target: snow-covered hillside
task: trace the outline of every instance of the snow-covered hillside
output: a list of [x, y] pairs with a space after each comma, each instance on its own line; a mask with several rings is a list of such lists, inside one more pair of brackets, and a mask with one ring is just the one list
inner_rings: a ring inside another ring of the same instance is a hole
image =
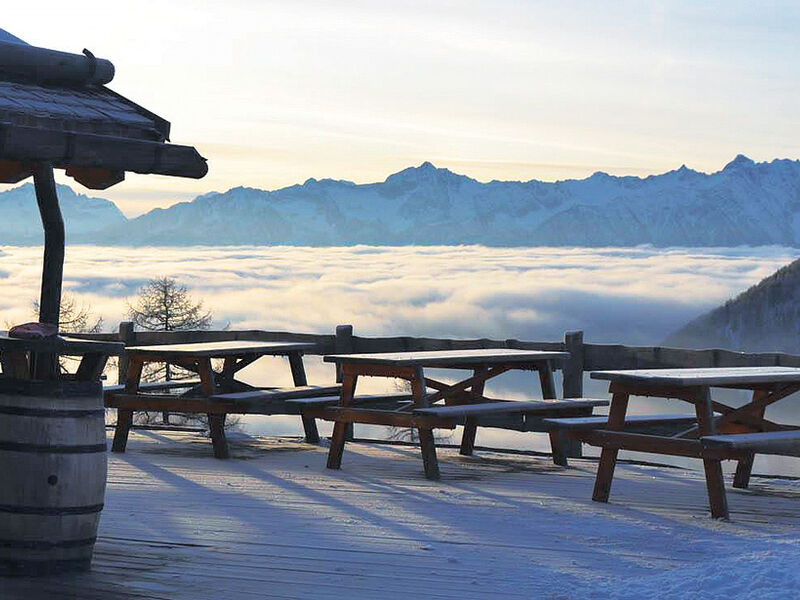
[[588, 178], [551, 183], [491, 181], [486, 184], [427, 163], [390, 175], [383, 183], [361, 184], [327, 179], [315, 180], [271, 192], [241, 187], [201, 196], [193, 201], [155, 210], [125, 224], [86, 238], [88, 242], [166, 245], [205, 244], [300, 244], [304, 245], [397, 244], [482, 244], [496, 246], [572, 245], [587, 246], [625, 246], [648, 244], [659, 246], [724, 246], [776, 244], [800, 247], [800, 161], [780, 160], [758, 164], [740, 154], [718, 173], [706, 174], [685, 168], [646, 178], [612, 176], [599, 172]]
[[668, 338], [664, 343], [669, 346], [702, 348], [719, 347], [742, 351], [779, 351], [800, 354], [800, 258], [721, 306], [694, 320]]
[[[84, 236], [112, 226], [127, 223], [127, 219], [113, 202], [99, 198], [94, 198], [76, 193], [66, 185], [56, 185], [68, 241], [76, 241]], [[0, 193], [0, 222], [2, 226], [0, 233], [0, 245], [41, 243], [43, 236], [42, 222], [38, 209], [33, 183], [26, 183], [22, 185]]]

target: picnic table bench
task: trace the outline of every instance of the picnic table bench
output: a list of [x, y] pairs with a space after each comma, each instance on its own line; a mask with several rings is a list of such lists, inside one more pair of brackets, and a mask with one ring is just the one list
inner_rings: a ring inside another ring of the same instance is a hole
[[[117, 408], [117, 423], [111, 451], [124, 452], [135, 411], [152, 411], [207, 414], [215, 457], [227, 458], [229, 454], [224, 428], [226, 414], [283, 414], [287, 401], [315, 397], [336, 397], [340, 386], [308, 386], [302, 359], [303, 352], [315, 349], [315, 344], [284, 342], [225, 341], [129, 347], [124, 350], [129, 363], [125, 386], [110, 386], [104, 394], [106, 407]], [[288, 359], [295, 387], [258, 389], [236, 379], [235, 374], [262, 356], [283, 356]], [[158, 393], [185, 386], [183, 382], [161, 382], [150, 385], [140, 381], [144, 365], [149, 362], [163, 362], [177, 365], [199, 374], [199, 385], [192, 383], [184, 394]], [[309, 441], [318, 442], [319, 436], [314, 419], [301, 414], [306, 437]], [[221, 371], [214, 371], [211, 359], [223, 359]]]
[[[608, 380], [612, 399], [606, 423], [602, 428], [590, 428], [580, 433], [580, 440], [602, 448], [592, 499], [602, 502], [608, 502], [618, 451], [625, 450], [698, 458], [703, 460], [711, 515], [715, 518], [727, 518], [729, 514], [721, 464], [722, 460], [738, 460], [733, 486], [744, 489], [748, 486], [755, 453], [800, 456], [800, 427], [776, 423], [763, 417], [768, 407], [800, 391], [800, 369], [787, 367], [735, 367], [731, 368], [700, 368], [599, 371], [590, 374], [594, 379]], [[694, 405], [696, 422], [672, 435], [658, 435], [635, 433], [627, 429], [631, 418], [626, 416], [631, 396], [654, 397], [684, 401]], [[711, 388], [751, 390], [751, 400], [738, 408], [711, 398]]]
[[[433, 434], [435, 428], [455, 428], [459, 423], [464, 425], [460, 453], [468, 455], [474, 451], [476, 432], [483, 419], [512, 414], [524, 416], [586, 416], [605, 401], [592, 399], [556, 400], [551, 361], [566, 359], [569, 353], [507, 349], [476, 349], [472, 350], [328, 355], [323, 360], [338, 364], [342, 375], [341, 402], [336, 406], [319, 409], [311, 414], [335, 422], [327, 468], [340, 469], [348, 424], [359, 423], [418, 429], [425, 476], [430, 479], [440, 478]], [[357, 380], [364, 376], [399, 378], [408, 381], [412, 391], [412, 403], [378, 408], [358, 407], [354, 402]], [[530, 370], [538, 373], [543, 400], [532, 402], [494, 400], [483, 395], [486, 381], [512, 370]], [[425, 368], [471, 371], [471, 375], [455, 383], [445, 383], [425, 375]], [[554, 460], [564, 462], [567, 452], [560, 446], [562, 439], [552, 437]]]

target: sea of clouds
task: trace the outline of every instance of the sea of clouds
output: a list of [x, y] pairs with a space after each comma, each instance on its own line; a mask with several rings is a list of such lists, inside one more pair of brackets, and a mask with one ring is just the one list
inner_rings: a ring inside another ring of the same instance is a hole
[[[578, 248], [398, 247], [243, 247], [137, 248], [68, 246], [65, 267], [65, 290], [105, 319], [106, 329], [115, 329], [126, 313], [126, 300], [133, 298], [141, 285], [154, 276], [176, 276], [213, 314], [216, 327], [332, 333], [337, 324], [352, 323], [357, 334], [538, 340], [560, 340], [566, 330], [584, 329], [587, 341], [646, 345], [660, 343], [667, 335], [695, 317], [729, 299], [796, 258], [796, 250], [777, 247], [724, 249]], [[42, 257], [40, 248], [3, 246], [0, 251], [0, 325], [32, 320], [31, 302], [38, 296]], [[252, 383], [290, 384], [288, 369], [278, 360], [257, 362], [243, 372]], [[489, 392], [520, 398], [539, 388], [523, 372], [498, 381]], [[260, 432], [293, 433], [299, 429], [295, 418], [267, 418], [249, 420], [249, 429]], [[310, 358], [306, 363], [310, 381], [322, 383], [333, 379], [332, 367]], [[507, 442], [515, 435], [490, 429], [478, 442]], [[361, 391], [384, 390], [387, 383], [368, 379]], [[531, 436], [512, 440], [514, 445], [529, 446]]]
[[[565, 330], [584, 329], [588, 341], [636, 344], [657, 343], [676, 328], [750, 286], [795, 258], [795, 250], [784, 248], [688, 249], [616, 248], [604, 249], [445, 247], [375, 247], [309, 248], [305, 247], [135, 248], [72, 246], [67, 249], [64, 287], [102, 316], [110, 328], [124, 318], [125, 302], [152, 276], [175, 276], [213, 311], [217, 326], [331, 333], [336, 324], [351, 323], [361, 335], [409, 335], [535, 339], [561, 339]], [[12, 323], [31, 319], [30, 302], [37, 297], [41, 271], [41, 248], [5, 246], [0, 255], [0, 318]]]

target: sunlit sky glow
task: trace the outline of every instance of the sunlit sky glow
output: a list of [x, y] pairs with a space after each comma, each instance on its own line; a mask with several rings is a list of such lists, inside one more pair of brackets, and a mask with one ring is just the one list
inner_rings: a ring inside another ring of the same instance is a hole
[[131, 216], [206, 192], [242, 185], [272, 189], [314, 178], [331, 177], [363, 182], [383, 180], [390, 173], [426, 160], [479, 179], [559, 179], [588, 176], [596, 170], [641, 176], [685, 165], [713, 173], [740, 152], [758, 161], [800, 157], [800, 121], [795, 106], [800, 93], [800, 8], [789, 2], [585, 2], [439, 1], [409, 2], [229, 0], [225, 3], [181, 0], [167, 2], [87, 0], [67, 3], [44, 0], [36, 4], [35, 19], [25, 2], [4, 6], [1, 27], [32, 44], [77, 52], [85, 47], [115, 63], [117, 76], [110, 87], [172, 121], [173, 142], [194, 144], [209, 159], [210, 173], [203, 181], [129, 175], [127, 181], [103, 193]]

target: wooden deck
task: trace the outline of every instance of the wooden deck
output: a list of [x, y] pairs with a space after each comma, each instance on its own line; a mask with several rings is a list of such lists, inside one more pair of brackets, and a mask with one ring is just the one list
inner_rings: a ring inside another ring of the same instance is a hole
[[349, 444], [341, 472], [325, 470], [326, 448], [286, 438], [231, 440], [232, 460], [212, 459], [208, 441], [195, 433], [133, 432], [126, 455], [110, 455], [108, 491], [92, 573], [42, 580], [0, 580], [3, 600], [133, 598], [177, 599], [316, 598], [380, 599], [578, 598], [599, 585], [641, 577], [732, 555], [741, 550], [773, 549], [797, 534], [800, 523], [800, 482], [754, 478], [750, 491], [730, 490], [731, 523], [708, 518], [705, 487], [700, 472], [620, 463], [609, 505], [590, 502], [596, 461], [574, 459], [570, 468], [553, 467], [550, 457], [479, 451], [472, 457], [459, 456], [456, 449], [440, 449], [441, 482], [425, 480], [417, 448], [361, 443]]

